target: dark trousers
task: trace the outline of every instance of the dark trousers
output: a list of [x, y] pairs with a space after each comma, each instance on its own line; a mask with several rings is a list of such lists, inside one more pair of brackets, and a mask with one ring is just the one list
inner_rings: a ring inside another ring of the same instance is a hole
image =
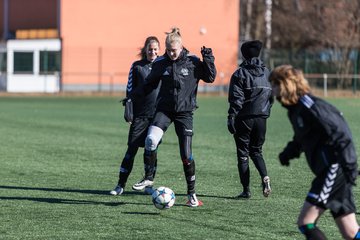
[[238, 169], [242, 186], [245, 190], [249, 189], [250, 178], [249, 157], [250, 157], [259, 173], [262, 180], [267, 175], [267, 171], [264, 159], [262, 153], [262, 147], [264, 143], [265, 139], [266, 131], [266, 118], [250, 118], [248, 119], [236, 119], [236, 134], [234, 134], [234, 138], [236, 145], [237, 151]]
[[174, 123], [176, 133], [178, 138], [180, 154], [181, 159], [183, 163], [183, 168], [186, 180], [187, 186], [187, 193], [191, 194], [195, 193], [195, 161], [192, 155], [192, 147], [193, 125], [193, 112], [168, 112], [158, 111], [155, 115], [152, 125], [161, 128], [165, 133], [171, 123]]
[[134, 159], [140, 147], [144, 147], [145, 140], [148, 129], [151, 122], [151, 118], [141, 117], [136, 117], [130, 127], [128, 137], [128, 147], [126, 153], [120, 166], [119, 175], [118, 185], [124, 188], [126, 184], [128, 178], [132, 170], [134, 162]]

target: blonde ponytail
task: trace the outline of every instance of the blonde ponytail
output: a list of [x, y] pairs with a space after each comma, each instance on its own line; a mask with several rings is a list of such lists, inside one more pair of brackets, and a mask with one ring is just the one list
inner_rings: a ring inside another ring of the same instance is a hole
[[166, 32], [167, 35], [166, 38], [165, 42], [167, 46], [173, 43], [173, 42], [177, 42], [181, 44], [182, 44], [182, 38], [180, 33], [180, 29], [176, 27], [173, 27], [171, 30], [171, 32]]

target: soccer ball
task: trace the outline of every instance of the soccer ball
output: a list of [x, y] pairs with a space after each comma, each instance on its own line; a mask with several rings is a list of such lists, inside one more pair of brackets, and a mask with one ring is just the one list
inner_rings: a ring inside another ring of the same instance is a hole
[[173, 191], [169, 188], [162, 186], [160, 187], [158, 187], [152, 194], [152, 201], [155, 207], [161, 210], [168, 209], [172, 207], [174, 205], [175, 201], [175, 195]]

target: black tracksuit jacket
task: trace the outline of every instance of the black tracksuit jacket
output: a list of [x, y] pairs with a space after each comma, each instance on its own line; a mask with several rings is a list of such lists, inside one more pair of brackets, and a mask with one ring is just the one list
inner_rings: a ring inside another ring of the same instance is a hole
[[169, 58], [167, 54], [165, 54], [154, 61], [152, 70], [146, 79], [148, 81], [146, 92], [150, 89], [156, 88], [161, 81], [160, 92], [159, 90], [157, 110], [171, 112], [179, 112], [194, 111], [197, 105], [196, 99], [198, 84], [200, 79], [201, 79], [208, 83], [214, 82], [216, 75], [216, 70], [214, 62], [214, 56], [211, 54], [205, 54], [202, 62], [198, 57], [189, 54], [189, 52], [184, 48], [177, 59], [174, 61]]
[[[297, 104], [291, 106], [287, 106], [289, 119], [293, 127], [294, 133], [293, 140], [289, 142], [280, 156], [287, 159], [298, 158], [302, 152], [304, 152], [309, 166], [314, 174], [319, 175], [333, 163], [339, 163], [342, 168], [349, 179], [354, 182], [358, 174], [357, 167], [357, 158], [350, 130], [346, 122], [341, 113], [332, 105], [321, 99], [311, 95], [304, 95]], [[332, 155], [328, 160], [332, 162], [327, 162], [317, 159], [318, 152], [324, 149], [325, 147]]]
[[[155, 112], [156, 105], [156, 101], [159, 90], [159, 88], [152, 89], [145, 95], [143, 91], [145, 84], [145, 80], [151, 71], [152, 67], [152, 62], [145, 59], [141, 59], [143, 60], [135, 61], [132, 65], [129, 74], [128, 83], [127, 85], [126, 96], [131, 98], [133, 105], [133, 111], [134, 117], [145, 117], [152, 118]], [[132, 96], [135, 91], [137, 95], [133, 97]]]
[[269, 74], [269, 70], [267, 69], [259, 58], [253, 58], [249, 60], [245, 60], [233, 74], [230, 80], [228, 96], [228, 101], [230, 105], [228, 112], [229, 116], [231, 116], [242, 119], [253, 117], [261, 117], [265, 118], [269, 117], [271, 107], [273, 103], [272, 91], [271, 86], [268, 80]]

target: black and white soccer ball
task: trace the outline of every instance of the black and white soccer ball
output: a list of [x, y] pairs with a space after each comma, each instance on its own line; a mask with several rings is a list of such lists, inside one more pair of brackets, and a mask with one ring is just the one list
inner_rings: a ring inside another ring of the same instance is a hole
[[175, 201], [175, 195], [173, 191], [170, 188], [162, 186], [160, 187], [158, 187], [152, 194], [152, 201], [155, 207], [161, 210], [169, 209], [170, 208], [174, 205]]

